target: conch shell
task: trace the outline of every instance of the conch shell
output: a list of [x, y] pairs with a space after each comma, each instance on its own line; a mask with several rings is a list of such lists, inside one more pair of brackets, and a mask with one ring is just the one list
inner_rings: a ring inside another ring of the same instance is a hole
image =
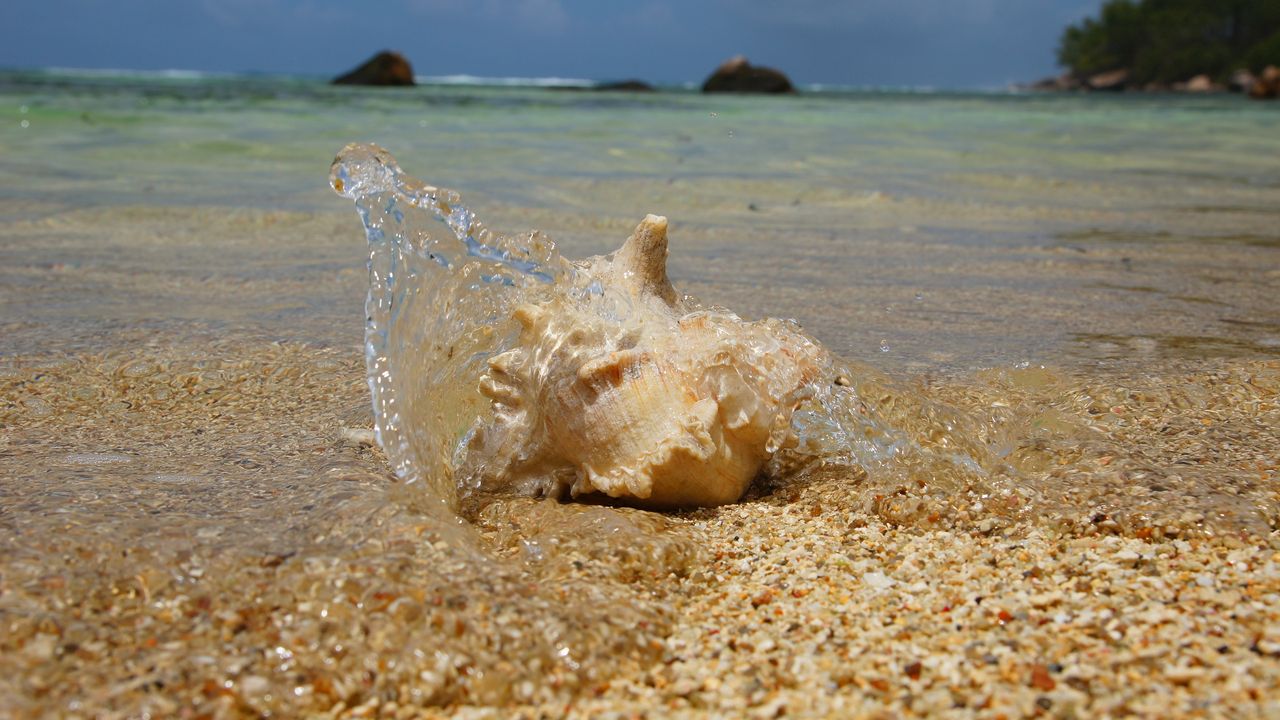
[[750, 323], [723, 309], [700, 309], [678, 295], [667, 278], [667, 219], [649, 214], [617, 252], [578, 263], [578, 270], [591, 280], [580, 293], [557, 293], [539, 302], [519, 305], [513, 313], [521, 329], [511, 348], [490, 358], [478, 389], [492, 404], [492, 419], [475, 428], [466, 444], [462, 473], [476, 486], [527, 487], [546, 495], [579, 497], [601, 494], [628, 504], [657, 508], [721, 505], [737, 501], [774, 452], [795, 442], [790, 418], [812, 382], [828, 364], [824, 351], [788, 322], [773, 319]]

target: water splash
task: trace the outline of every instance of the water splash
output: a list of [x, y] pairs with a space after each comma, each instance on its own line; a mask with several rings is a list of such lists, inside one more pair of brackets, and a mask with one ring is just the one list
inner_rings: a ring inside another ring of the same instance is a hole
[[[1169, 474], [1146, 465], [1117, 475], [1110, 470], [1135, 453], [1118, 441], [1118, 429], [1098, 427], [1092, 406], [1070, 390], [1071, 382], [1039, 367], [1003, 371], [959, 393], [888, 378], [869, 367], [847, 363], [824, 353], [824, 367], [801, 393], [790, 425], [798, 442], [775, 453], [765, 466], [765, 489], [824, 475], [838, 480], [821, 484], [839, 506], [909, 524], [993, 527], [1007, 520], [1038, 518], [1075, 527], [1092, 523], [1118, 531], [1178, 533], [1266, 527], [1269, 520], [1253, 493], [1217, 489], [1209, 479], [1187, 490], [1197, 512], [1171, 514], [1159, 495], [1137, 501], [1145, 477], [1156, 488], [1170, 487]], [[427, 503], [457, 511], [460, 498], [476, 488], [474, 478], [460, 476], [469, 440], [494, 417], [490, 401], [477, 390], [489, 359], [511, 348], [520, 331], [512, 313], [519, 304], [536, 304], [558, 294], [603, 319], [618, 322], [632, 311], [626, 298], [591, 273], [591, 261], [573, 263], [561, 256], [551, 239], [538, 232], [502, 236], [491, 231], [451, 191], [431, 186], [404, 173], [386, 151], [371, 145], [350, 145], [337, 156], [330, 175], [334, 189], [355, 202], [370, 244], [365, 355], [378, 439], [399, 478], [423, 489]], [[679, 299], [679, 310], [736, 318], [726, 310], [703, 306], [688, 296]], [[528, 493], [532, 487], [507, 487]]]
[[[404, 173], [387, 151], [372, 145], [350, 145], [341, 152], [332, 166], [331, 181], [336, 191], [355, 201], [369, 241], [369, 293], [366, 303], [366, 357], [378, 439], [399, 478], [431, 488], [428, 495], [456, 509], [459, 491], [473, 489], [473, 478], [459, 476], [470, 437], [493, 417], [489, 401], [477, 390], [489, 359], [511, 348], [520, 328], [512, 316], [516, 306], [567, 293], [576, 307], [619, 329], [603, 339], [608, 346], [622, 348], [628, 341], [623, 321], [637, 311], [632, 298], [591, 271], [593, 260], [575, 264], [562, 257], [551, 240], [538, 232], [509, 236], [493, 233], [461, 202], [456, 192], [430, 186]], [[816, 349], [821, 368], [811, 386], [801, 391], [802, 404], [792, 423], [799, 446], [776, 454], [769, 472], [783, 473], [820, 464], [840, 463], [866, 467], [894, 455], [907, 440], [871, 412], [852, 412], [857, 389], [836, 383], [839, 370], [827, 352]], [[727, 310], [705, 307], [687, 295], [674, 301], [680, 314], [696, 313], [710, 323], [741, 321]], [[808, 347], [819, 348], [793, 322], [773, 325]]]
[[[390, 153], [374, 145], [352, 144], [334, 160], [330, 179], [336, 191], [355, 201], [369, 241], [369, 293], [366, 303], [366, 358], [378, 440], [400, 479], [427, 487], [427, 497], [456, 510], [459, 496], [474, 488], [471, 478], [457, 476], [471, 435], [493, 418], [489, 400], [476, 391], [488, 359], [509, 349], [518, 333], [513, 309], [566, 291], [600, 317], [619, 324], [631, 310], [626, 299], [562, 256], [551, 239], [537, 232], [505, 237], [489, 230], [453, 191], [430, 186], [402, 171]], [[919, 507], [950, 503], [966, 491], [983, 498], [1014, 498], [1001, 506], [1024, 508], [1032, 492], [1018, 487], [981, 437], [981, 423], [902, 387], [866, 367], [852, 368], [823, 353], [825, 367], [803, 392], [791, 425], [798, 442], [773, 456], [764, 471], [774, 480], [801, 477], [819, 468], [837, 468], [866, 485], [856, 491], [871, 497], [913, 477], [927, 476], [933, 501]], [[687, 295], [680, 300], [680, 309], [737, 318], [725, 309], [703, 307]], [[530, 493], [531, 487], [509, 488]]]
[[373, 145], [352, 145], [340, 152], [331, 169], [331, 184], [337, 192], [355, 201], [369, 241], [369, 292], [366, 302], [366, 358], [375, 414], [377, 438], [398, 476], [408, 483], [430, 483], [430, 496], [452, 505], [456, 497], [453, 486], [454, 452], [476, 418], [488, 413], [487, 401], [474, 391], [487, 359], [504, 347], [516, 329], [510, 315], [514, 306], [575, 275], [572, 267], [560, 256], [553, 242], [538, 232], [506, 237], [493, 233], [460, 203], [457, 193], [427, 185], [403, 172], [389, 153]]

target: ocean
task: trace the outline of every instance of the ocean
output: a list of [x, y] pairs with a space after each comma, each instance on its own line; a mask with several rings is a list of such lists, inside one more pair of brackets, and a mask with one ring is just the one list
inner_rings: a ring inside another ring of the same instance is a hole
[[665, 659], [685, 622], [681, 602], [719, 583], [704, 540], [719, 511], [663, 513], [504, 496], [460, 498], [440, 476], [406, 484], [370, 437], [374, 422], [365, 367], [369, 247], [357, 212], [330, 187], [329, 164], [347, 142], [373, 142], [393, 153], [406, 173], [455, 191], [494, 231], [544, 231], [570, 259], [613, 251], [647, 212], [670, 218], [670, 278], [679, 290], [748, 318], [788, 317], [841, 360], [861, 411], [886, 431], [858, 455], [828, 436], [821, 454], [756, 484], [746, 507], [776, 508], [795, 493], [818, 493], [829, 517], [930, 532], [1039, 532], [1169, 540], [1277, 537], [1280, 353], [1280, 107], [1231, 95], [1100, 95], [811, 89], [792, 97], [706, 96], [681, 88], [626, 94], [520, 83], [446, 82], [401, 89], [334, 88], [315, 78], [46, 70], [0, 72], [0, 618], [0, 714], [249, 714], [572, 702]]

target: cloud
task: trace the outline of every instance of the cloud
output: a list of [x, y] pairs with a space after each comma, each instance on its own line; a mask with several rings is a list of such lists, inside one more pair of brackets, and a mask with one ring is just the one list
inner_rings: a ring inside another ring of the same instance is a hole
[[549, 33], [558, 33], [566, 31], [569, 27], [569, 17], [558, 0], [489, 0], [489, 4], [500, 6], [510, 6], [516, 18], [531, 28]]
[[289, 27], [294, 23], [317, 23], [333, 25], [349, 19], [350, 13], [347, 5], [323, 0], [201, 0], [199, 6], [205, 15], [222, 27], [240, 30], [253, 27]]
[[[713, 0], [727, 15], [737, 16], [753, 24], [765, 23], [780, 28], [836, 30], [853, 32], [873, 27], [893, 26], [898, 28], [987, 27], [1002, 24], [1014, 18], [1026, 18], [1035, 14], [1056, 14], [1060, 12], [1061, 0], [949, 0], [943, 3], [936, 0], [863, 0], [842, 2], [837, 0], [791, 0], [784, 2], [765, 0]], [[1088, 2], [1081, 0], [1080, 6], [1097, 6], [1097, 0]]]
[[407, 7], [413, 12], [432, 17], [446, 16], [452, 22], [472, 22], [478, 24], [500, 23], [544, 35], [557, 35], [565, 33], [570, 29], [571, 21], [560, 0], [482, 0], [469, 2], [465, 0], [408, 0]]
[[429, 15], [456, 13], [470, 7], [472, 3], [462, 0], [409, 0], [406, 4], [407, 8], [417, 13]]
[[664, 30], [676, 27], [678, 23], [677, 14], [667, 2], [650, 2], [631, 8], [620, 20], [634, 27], [642, 28], [646, 30]]
[[274, 11], [274, 3], [268, 0], [259, 3], [254, 0], [202, 0], [201, 7], [204, 13], [220, 25], [231, 28], [238, 27], [244, 24], [245, 17], [251, 17], [251, 12], [265, 10]]

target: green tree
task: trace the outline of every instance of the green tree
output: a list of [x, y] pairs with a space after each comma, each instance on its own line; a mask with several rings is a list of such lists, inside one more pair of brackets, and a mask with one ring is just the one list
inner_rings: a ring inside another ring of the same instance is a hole
[[1058, 52], [1059, 63], [1081, 77], [1107, 71], [1129, 67], [1138, 49], [1145, 41], [1141, 7], [1131, 0], [1111, 0], [1102, 7], [1099, 19], [1085, 19], [1080, 25], [1068, 27], [1064, 33]]
[[1080, 79], [1104, 71], [1128, 69], [1134, 83], [1173, 83], [1204, 72], [1217, 79], [1224, 79], [1239, 67], [1260, 70], [1264, 64], [1280, 62], [1280, 0], [1110, 0], [1102, 8], [1097, 19], [1089, 18], [1064, 30], [1058, 50], [1058, 61]]
[[1277, 31], [1267, 38], [1260, 41], [1250, 48], [1246, 56], [1247, 66], [1256, 69], [1271, 65], [1280, 66], [1280, 31]]

